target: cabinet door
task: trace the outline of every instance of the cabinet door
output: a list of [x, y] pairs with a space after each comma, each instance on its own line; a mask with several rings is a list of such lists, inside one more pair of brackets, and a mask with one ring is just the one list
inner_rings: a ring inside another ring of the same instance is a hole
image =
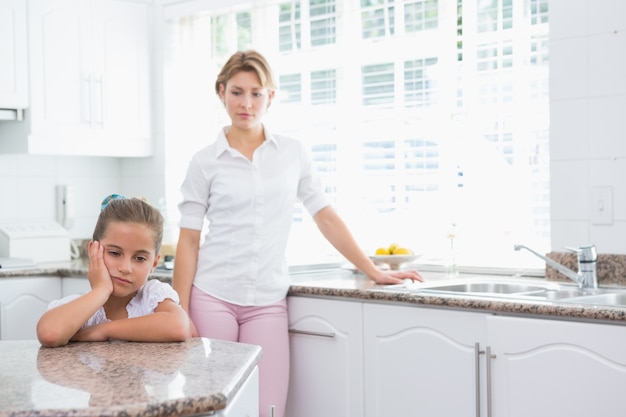
[[94, 2], [93, 44], [94, 55], [91, 73], [92, 79], [93, 123], [98, 136], [97, 140], [107, 144], [107, 148], [114, 147], [117, 156], [127, 156], [149, 155], [151, 151], [149, 144], [149, 79], [149, 7], [145, 4], [114, 0]]
[[218, 412], [217, 416], [222, 417], [258, 417], [259, 413], [259, 387], [258, 368], [255, 368], [253, 372], [246, 380], [237, 393], [234, 398], [230, 399], [226, 409]]
[[26, 2], [22, 0], [0, 0], [0, 63], [0, 109], [25, 109], [28, 105], [27, 66], [27, 44], [26, 21]]
[[476, 417], [480, 412], [478, 405], [485, 406], [484, 400], [477, 400], [482, 396], [478, 382], [485, 366], [479, 365], [479, 346], [485, 342], [485, 314], [449, 311], [403, 306], [364, 304], [364, 323], [365, 417], [412, 417], [417, 415], [434, 416]]
[[89, 291], [90, 291], [91, 287], [89, 281], [87, 277], [63, 277], [62, 280], [62, 298], [68, 295], [77, 294], [84, 294]]
[[150, 70], [148, 65], [149, 51], [149, 4], [118, 0], [31, 0], [29, 4], [31, 96], [29, 149], [31, 153], [112, 156], [146, 156], [151, 153], [149, 120], [149, 90]]
[[286, 417], [315, 417], [326, 416], [363, 417], [362, 338], [362, 304], [357, 302], [330, 300], [300, 297], [288, 297], [290, 332], [291, 360], [289, 395], [287, 403]]
[[90, 99], [92, 56], [92, 47], [90, 10], [91, 0], [30, 0], [29, 5], [31, 96], [32, 104], [30, 111], [31, 125], [31, 134], [35, 146], [45, 152], [54, 153], [62, 150], [64, 146], [71, 146], [73, 138], [82, 137], [83, 142], [90, 143], [90, 133], [92, 121], [93, 105]]
[[0, 340], [13, 340], [36, 339], [36, 325], [40, 317], [46, 310], [49, 303], [61, 297], [61, 283], [59, 277], [24, 277], [20, 278], [0, 278]]
[[492, 368], [492, 392], [494, 416], [521, 417], [563, 416], [574, 417], [597, 416], [612, 416], [624, 414], [623, 388], [626, 384], [626, 326], [504, 317], [489, 317], [487, 321], [489, 342], [495, 355]]

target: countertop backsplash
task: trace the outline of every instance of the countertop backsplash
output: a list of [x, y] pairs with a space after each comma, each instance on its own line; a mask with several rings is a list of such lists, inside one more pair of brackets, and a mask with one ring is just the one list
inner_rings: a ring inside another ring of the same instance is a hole
[[[601, 286], [615, 285], [626, 286], [626, 255], [612, 254], [598, 254], [597, 261], [597, 272], [598, 284]], [[577, 254], [570, 252], [551, 252], [546, 255], [557, 262], [565, 266], [574, 271], [578, 271]], [[570, 281], [569, 279], [551, 267], [547, 266], [545, 276], [546, 280], [563, 281]]]

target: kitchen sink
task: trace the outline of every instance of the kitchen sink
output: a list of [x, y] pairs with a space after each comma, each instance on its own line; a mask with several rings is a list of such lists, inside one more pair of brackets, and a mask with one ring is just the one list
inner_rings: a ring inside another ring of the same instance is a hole
[[500, 282], [494, 281], [496, 282], [471, 282], [425, 287], [421, 289], [424, 291], [447, 292], [469, 294], [475, 293], [486, 294], [502, 294], [509, 295], [514, 294], [544, 292], [546, 291], [546, 287], [542, 285], [524, 283]]
[[499, 278], [486, 276], [488, 277], [475, 277], [461, 278], [450, 281], [438, 282], [410, 283], [398, 286], [390, 286], [386, 288], [395, 291], [440, 294], [452, 294], [483, 297], [495, 297], [501, 299], [522, 299], [540, 301], [550, 301], [570, 303], [591, 304], [610, 306], [626, 306], [626, 289], [605, 288], [591, 289], [580, 289], [576, 285], [553, 282], [529, 278]]
[[609, 306], [626, 306], [626, 291], [621, 290], [604, 290], [607, 291], [612, 291], [610, 292], [605, 292], [598, 294], [589, 295], [577, 297], [569, 298], [564, 301], [569, 302], [583, 304], [589, 304]]

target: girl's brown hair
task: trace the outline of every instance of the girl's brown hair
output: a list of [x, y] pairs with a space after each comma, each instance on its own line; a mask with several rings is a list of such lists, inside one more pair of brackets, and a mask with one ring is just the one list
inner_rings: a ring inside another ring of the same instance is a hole
[[253, 72], [257, 74], [263, 87], [271, 90], [275, 90], [275, 86], [272, 71], [266, 59], [258, 52], [254, 50], [249, 50], [245, 51], [239, 51], [232, 55], [224, 65], [217, 78], [215, 85], [216, 94], [220, 95], [220, 85], [226, 87], [228, 80], [241, 71], [247, 72]]
[[109, 224], [114, 221], [140, 224], [148, 226], [152, 230], [155, 247], [155, 254], [159, 254], [163, 236], [163, 224], [164, 220], [160, 211], [142, 199], [136, 198], [122, 198], [111, 199], [102, 209], [98, 218], [92, 237], [94, 241], [99, 241], [106, 234]]

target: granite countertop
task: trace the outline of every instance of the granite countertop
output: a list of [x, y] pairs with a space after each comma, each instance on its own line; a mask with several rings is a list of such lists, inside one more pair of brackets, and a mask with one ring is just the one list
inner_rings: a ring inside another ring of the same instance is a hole
[[[289, 291], [290, 296], [329, 297], [347, 299], [358, 301], [403, 304], [435, 308], [445, 308], [487, 312], [510, 315], [571, 319], [579, 321], [602, 322], [613, 324], [626, 325], [626, 308], [618, 306], [586, 305], [569, 302], [541, 300], [517, 299], [502, 297], [474, 296], [462, 294], [429, 293], [412, 291], [390, 290], [385, 286], [376, 284], [362, 275], [339, 272], [318, 277], [304, 275], [292, 284]], [[439, 273], [420, 272], [426, 282], [446, 280], [445, 276]], [[533, 277], [526, 277], [520, 279], [544, 281], [544, 278]], [[467, 275], [459, 278], [460, 280], [477, 276]], [[495, 275], [491, 278], [498, 279], [504, 277]], [[625, 287], [615, 287], [623, 290]]]
[[44, 348], [36, 341], [0, 341], [0, 417], [65, 416], [124, 416], [128, 417], [191, 416], [224, 409], [256, 366], [261, 354], [259, 346], [200, 338], [194, 338], [182, 343], [138, 343], [117, 341], [86, 343], [73, 343], [57, 348]]
[[[612, 324], [626, 325], [626, 308], [618, 306], [586, 305], [553, 301], [476, 297], [460, 294], [432, 294], [413, 292], [389, 291], [360, 274], [348, 269], [330, 267], [325, 269], [312, 271], [301, 269], [292, 274], [292, 283], [288, 295], [349, 299], [359, 301], [394, 303], [428, 307], [459, 309], [525, 316], [542, 316], [552, 318], [574, 319], [578, 321], [605, 322]], [[52, 275], [64, 277], [80, 276], [85, 277], [87, 273], [87, 264], [84, 259], [64, 263], [45, 265], [38, 269], [14, 271], [0, 271], [0, 277], [31, 276]], [[626, 273], [622, 273], [626, 268], [626, 257], [620, 256], [619, 262], [606, 262], [601, 265], [612, 268], [599, 268], [598, 275], [600, 286], [626, 289]], [[546, 280], [570, 284], [572, 283], [548, 267], [545, 277], [526, 277], [526, 279]], [[150, 277], [171, 283], [172, 270], [157, 269]], [[440, 273], [426, 271], [417, 266], [426, 281], [441, 280], [446, 278]], [[553, 254], [556, 260], [572, 268], [571, 263], [576, 261], [570, 254]], [[494, 277], [512, 276], [493, 274]], [[474, 273], [460, 276], [473, 277]]]

